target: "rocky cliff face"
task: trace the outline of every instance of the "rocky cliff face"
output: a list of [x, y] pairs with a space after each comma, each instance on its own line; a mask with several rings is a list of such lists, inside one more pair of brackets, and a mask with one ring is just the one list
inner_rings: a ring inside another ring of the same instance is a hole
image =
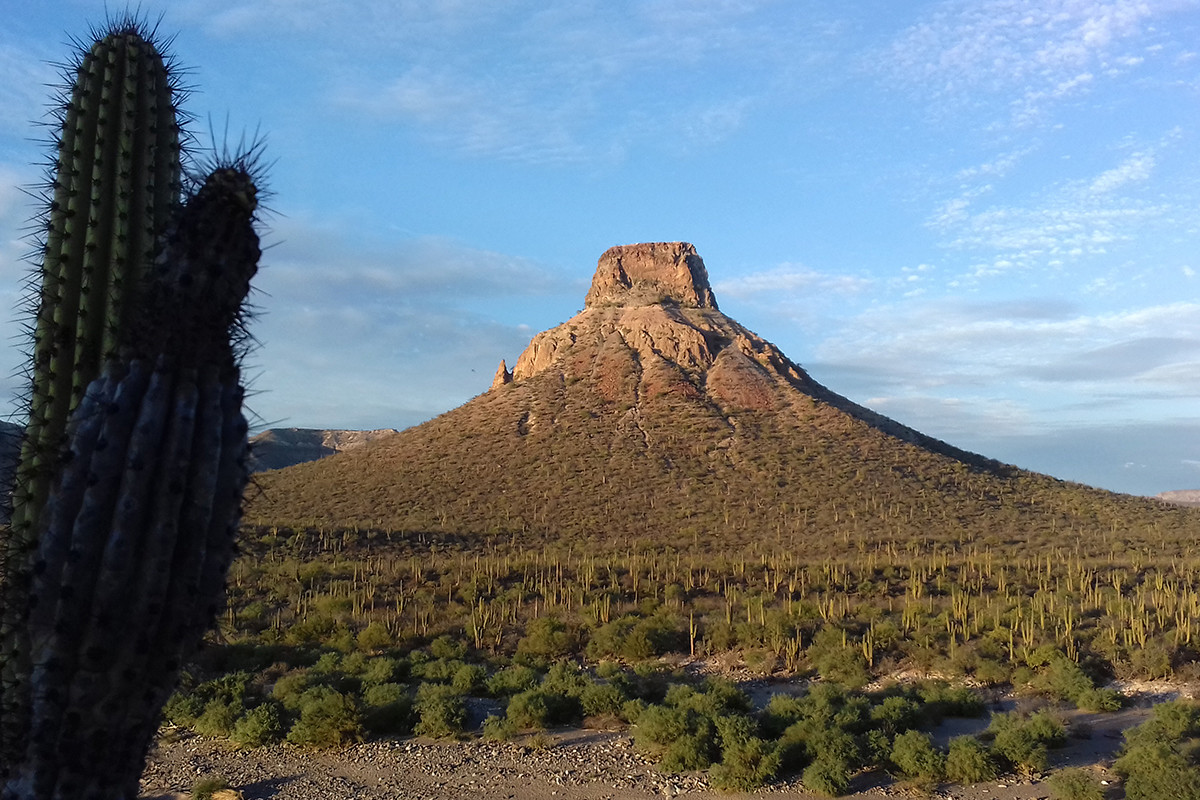
[[396, 429], [385, 429], [364, 431], [287, 428], [265, 431], [250, 438], [252, 469], [256, 471], [279, 469], [323, 458], [337, 453], [355, 449], [368, 443], [397, 433]]
[[535, 336], [509, 373], [503, 360], [491, 391], [544, 374], [569, 382], [590, 381], [607, 401], [632, 403], [663, 394], [705, 399], [728, 413], [742, 410], [767, 411], [783, 408], [795, 390], [828, 404], [895, 437], [974, 464], [989, 461], [928, 437], [848, 400], [812, 380], [802, 368], [787, 358], [778, 348], [720, 312], [703, 261], [689, 242], [639, 244], [614, 247], [602, 254], [582, 311], [565, 323]]
[[666, 303], [687, 307], [717, 308], [703, 261], [690, 243], [676, 242], [672, 243], [646, 243], [613, 247], [602, 255], [585, 301], [585, 307], [592, 308], [615, 305], [648, 305]]

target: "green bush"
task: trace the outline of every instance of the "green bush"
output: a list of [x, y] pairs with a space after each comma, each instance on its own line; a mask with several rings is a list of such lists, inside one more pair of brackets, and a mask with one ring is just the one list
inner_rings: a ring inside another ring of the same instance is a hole
[[629, 699], [616, 685], [609, 683], [592, 683], [585, 687], [580, 694], [579, 698], [583, 714], [588, 717], [596, 717], [610, 714], [615, 715], [620, 715], [624, 704]]
[[1072, 768], [1059, 771], [1052, 775], [1048, 781], [1054, 800], [1104, 800], [1105, 796], [1104, 789], [1097, 778], [1086, 769], [1078, 768]]
[[647, 707], [638, 715], [634, 730], [635, 744], [639, 750], [653, 758], [659, 758], [661, 770], [668, 772], [679, 772], [709, 768], [719, 754], [716, 727], [711, 719], [691, 709], [657, 705]]
[[522, 665], [514, 665], [495, 672], [488, 680], [486, 684], [487, 691], [494, 696], [503, 696], [512, 695], [532, 688], [538, 685], [540, 678], [539, 673], [530, 667]]
[[1115, 770], [1124, 777], [1126, 800], [1200, 800], [1200, 704], [1186, 701], [1175, 701], [1155, 706], [1151, 719], [1126, 733], [1122, 753], [1115, 763]]
[[430, 643], [429, 650], [432, 655], [435, 659], [450, 660], [455, 660], [462, 659], [466, 653], [466, 644], [448, 635], [441, 635], [436, 638]]
[[920, 706], [913, 700], [907, 697], [899, 696], [890, 696], [883, 699], [879, 704], [872, 707], [870, 714], [870, 718], [873, 724], [891, 736], [917, 727], [921, 714]]
[[1074, 700], [1077, 707], [1085, 711], [1098, 712], [1111, 712], [1121, 710], [1124, 700], [1120, 692], [1111, 689], [1089, 688], [1079, 694]]
[[518, 729], [541, 729], [548, 726], [576, 721], [581, 717], [581, 709], [578, 699], [539, 687], [516, 694], [510, 699], [507, 709], [507, 719]]
[[466, 711], [463, 697], [450, 686], [431, 683], [422, 683], [418, 690], [414, 707], [418, 720], [414, 728], [414, 733], [435, 738], [455, 738], [463, 733], [466, 720]]
[[931, 737], [927, 734], [913, 729], [897, 735], [894, 741], [891, 754], [891, 762], [904, 777], [929, 781], [939, 780], [945, 773], [945, 756], [933, 746]]
[[301, 703], [301, 696], [313, 685], [313, 679], [305, 669], [297, 669], [280, 676], [276, 681], [271, 692], [273, 698], [278, 701], [289, 711], [298, 711]]
[[392, 647], [395, 643], [394, 638], [389, 631], [386, 625], [377, 621], [367, 625], [357, 636], [357, 646], [362, 652], [377, 653]]
[[227, 700], [219, 698], [208, 701], [203, 712], [194, 722], [192, 727], [199, 735], [217, 738], [225, 738], [231, 735], [238, 719], [246, 712], [241, 699]]
[[517, 727], [505, 716], [500, 716], [492, 714], [485, 719], [482, 726], [482, 737], [487, 740], [498, 741], [510, 741], [518, 732]]
[[935, 724], [945, 717], [972, 718], [983, 716], [987, 710], [986, 704], [978, 694], [966, 686], [951, 686], [943, 681], [926, 681], [915, 686], [917, 694], [923, 705], [922, 712], [928, 724]]
[[407, 663], [401, 660], [385, 656], [377, 656], [369, 659], [361, 673], [362, 683], [367, 686], [372, 685], [394, 683], [403, 680], [407, 673]]
[[364, 732], [361, 713], [354, 698], [327, 687], [315, 687], [306, 691], [301, 698], [300, 715], [288, 733], [287, 740], [293, 744], [308, 745], [319, 747], [336, 747], [362, 741]]
[[555, 660], [574, 654], [579, 646], [578, 635], [574, 629], [566, 625], [553, 616], [546, 616], [534, 620], [527, 625], [525, 636], [518, 641], [517, 656], [523, 659], [534, 659]]
[[463, 664], [455, 673], [451, 681], [451, 685], [455, 691], [465, 695], [474, 694], [484, 686], [487, 676], [486, 670], [483, 666], [475, 664]]
[[973, 736], [965, 735], [950, 740], [945, 762], [946, 777], [953, 782], [964, 784], [973, 784], [995, 779], [999, 773], [995, 761], [987, 747]]
[[709, 775], [712, 785], [723, 791], [751, 791], [772, 781], [780, 765], [780, 755], [778, 749], [774, 744], [757, 737], [750, 737], [735, 743], [726, 743], [723, 749], [721, 762], [712, 766]]
[[204, 778], [199, 780], [193, 785], [190, 796], [192, 800], [212, 800], [213, 795], [217, 792], [229, 788], [229, 784], [226, 780], [219, 778]]
[[250, 710], [240, 717], [235, 723], [230, 737], [234, 744], [242, 748], [254, 748], [276, 743], [283, 738], [285, 729], [281, 707], [273, 701], [269, 701]]
[[801, 719], [804, 715], [804, 706], [801, 699], [793, 695], [776, 693], [772, 695], [760, 716], [760, 727], [764, 735], [773, 739], [779, 738], [788, 727]]
[[832, 756], [823, 756], [813, 761], [804, 770], [801, 779], [805, 787], [815, 792], [832, 797], [844, 795], [850, 785], [850, 765], [845, 761]]
[[395, 683], [385, 683], [367, 687], [362, 695], [366, 707], [363, 712], [363, 722], [366, 729], [374, 736], [401, 735], [411, 731], [412, 725], [413, 702], [404, 685]]
[[1017, 714], [1000, 714], [994, 716], [987, 732], [993, 737], [992, 751], [1013, 768], [1025, 772], [1044, 771], [1048, 764], [1048, 748], [1062, 744], [1065, 739], [1065, 729], [1062, 723], [1043, 710], [1025, 718]]

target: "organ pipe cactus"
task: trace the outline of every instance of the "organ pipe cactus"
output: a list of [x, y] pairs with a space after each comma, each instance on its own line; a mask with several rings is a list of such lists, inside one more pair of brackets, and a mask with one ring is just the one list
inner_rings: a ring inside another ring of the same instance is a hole
[[[178, 128], [158, 104], [171, 101], [170, 80], [124, 80], [142, 69], [132, 54], [158, 51], [137, 24], [114, 25], [81, 59], [65, 122], [47, 224], [45, 262], [35, 333], [32, 403], [3, 566], [4, 627], [0, 632], [3, 749], [0, 753], [0, 800], [136, 798], [143, 761], [181, 664], [196, 647], [222, 602], [246, 480], [247, 431], [240, 380], [243, 305], [259, 258], [255, 153], [220, 160], [180, 207]], [[132, 128], [169, 126], [171, 134], [114, 168], [109, 159], [135, 147], [133, 134], [112, 146], [109, 133], [85, 134], [92, 146], [80, 148], [78, 131], [105, 129], [115, 112], [90, 91], [95, 83], [114, 85], [132, 108]], [[128, 67], [114, 73], [96, 70], [124, 59]], [[70, 212], [78, 192], [87, 184], [87, 201]], [[161, 146], [175, 153], [159, 159]]]

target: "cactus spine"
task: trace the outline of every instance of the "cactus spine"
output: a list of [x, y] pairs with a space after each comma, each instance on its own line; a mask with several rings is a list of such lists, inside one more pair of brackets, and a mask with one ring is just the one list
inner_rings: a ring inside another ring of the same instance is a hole
[[[144, 759], [179, 671], [222, 603], [246, 479], [247, 425], [241, 411], [242, 308], [259, 256], [254, 155], [223, 159], [180, 208], [179, 133], [162, 59], [137, 24], [114, 25], [80, 60], [77, 84], [66, 112], [46, 236], [45, 267], [35, 330], [32, 403], [2, 575], [5, 605], [0, 640], [3, 746], [0, 750], [0, 800], [136, 798]], [[163, 140], [146, 143], [140, 136], [167, 127]], [[113, 115], [126, 118], [113, 129]]]

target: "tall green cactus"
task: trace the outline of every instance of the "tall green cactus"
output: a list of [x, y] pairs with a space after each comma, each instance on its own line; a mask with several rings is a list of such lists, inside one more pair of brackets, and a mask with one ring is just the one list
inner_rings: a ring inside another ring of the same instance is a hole
[[[77, 84], [66, 112], [53, 199], [48, 213], [45, 265], [35, 333], [32, 398], [25, 451], [14, 494], [14, 525], [7, 540], [0, 586], [5, 604], [0, 632], [0, 731], [0, 800], [135, 797], [144, 759], [181, 664], [198, 643], [222, 603], [246, 479], [246, 433], [239, 368], [243, 305], [260, 253], [255, 224], [257, 193], [253, 154], [221, 160], [180, 208], [179, 134], [174, 111], [159, 113], [173, 99], [160, 56], [138, 25], [126, 22], [110, 28], [80, 60]], [[159, 65], [158, 78], [141, 81], [144, 54]], [[145, 144], [140, 135], [164, 126], [171, 128], [164, 140]], [[114, 115], [125, 115], [127, 123], [110, 130]]]
[[157, 237], [179, 204], [181, 185], [181, 153], [175, 80], [157, 46], [137, 22], [126, 18], [113, 24], [77, 60], [74, 85], [61, 106], [62, 120], [43, 256], [39, 305], [34, 332], [34, 377], [30, 409], [11, 524], [18, 543], [26, 543], [44, 504], [49, 476], [62, 449], [67, 415], [80, 401], [84, 388], [99, 374], [105, 359], [112, 355], [130, 312], [129, 298], [153, 257]]
[[[54, 471], [66, 452], [65, 433], [69, 412], [80, 402], [84, 388], [101, 372], [105, 357], [112, 355], [132, 304], [127, 300], [152, 262], [158, 237], [179, 205], [181, 188], [181, 134], [176, 107], [178, 92], [171, 68], [140, 22], [125, 17], [98, 31], [91, 46], [81, 45], [67, 73], [72, 83], [56, 104], [60, 122], [52, 181], [47, 191], [48, 204], [33, 332], [29, 414], [13, 493], [10, 529], [0, 545], [0, 688], [12, 686], [28, 674], [29, 643], [25, 633], [23, 597], [27, 595], [38, 526]], [[0, 725], [0, 763], [6, 762], [16, 725]], [[4, 691], [0, 715], [9, 718], [24, 716], [26, 709], [12, 706], [14, 691]]]

